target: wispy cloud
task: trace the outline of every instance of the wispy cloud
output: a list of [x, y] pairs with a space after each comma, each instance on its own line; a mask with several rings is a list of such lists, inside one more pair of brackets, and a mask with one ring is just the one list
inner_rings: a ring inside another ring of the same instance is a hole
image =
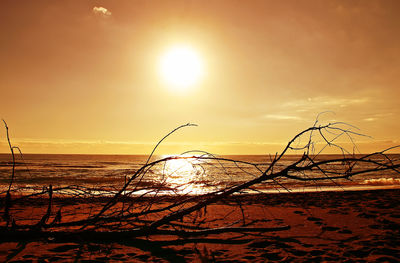
[[104, 17], [108, 17], [112, 15], [112, 13], [107, 9], [103, 7], [98, 7], [94, 6], [92, 10], [94, 14], [100, 16]]
[[279, 120], [302, 120], [302, 118], [297, 116], [291, 115], [274, 114], [269, 114], [262, 116], [266, 119]]
[[371, 122], [381, 120], [394, 115], [392, 114], [394, 113], [388, 112], [386, 113], [381, 113], [373, 114], [368, 117], [363, 119], [363, 120], [367, 122]]
[[370, 99], [366, 97], [362, 98], [343, 98], [321, 97], [310, 97], [310, 98], [288, 102], [283, 106], [288, 107], [297, 108], [301, 107], [303, 111], [305, 108], [310, 109], [320, 109], [328, 107], [341, 107], [341, 108], [350, 106], [355, 105], [359, 105], [367, 103]]

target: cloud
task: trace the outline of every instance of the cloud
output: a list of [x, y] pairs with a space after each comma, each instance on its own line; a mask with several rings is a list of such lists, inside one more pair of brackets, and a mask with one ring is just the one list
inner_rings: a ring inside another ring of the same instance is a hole
[[264, 115], [264, 118], [268, 119], [279, 120], [301, 120], [303, 119], [297, 116], [288, 115], [276, 114], [266, 114], [268, 115]]
[[386, 119], [389, 117], [393, 116], [394, 114], [390, 112], [385, 112], [387, 113], [382, 113], [372, 114], [366, 118], [363, 119], [364, 121], [369, 122], [381, 120]]
[[305, 108], [309, 108], [313, 109], [315, 108], [320, 109], [326, 107], [340, 107], [342, 108], [355, 105], [360, 105], [369, 102], [369, 98], [363, 97], [365, 98], [344, 98], [322, 97], [312, 97], [314, 98], [309, 98], [305, 100], [301, 100], [293, 101], [285, 103], [284, 107], [290, 107], [295, 108], [300, 107], [304, 109]]
[[104, 17], [108, 17], [112, 15], [112, 13], [110, 11], [103, 7], [95, 7], [97, 6], [93, 7], [93, 10], [92, 10], [95, 15], [98, 15]]

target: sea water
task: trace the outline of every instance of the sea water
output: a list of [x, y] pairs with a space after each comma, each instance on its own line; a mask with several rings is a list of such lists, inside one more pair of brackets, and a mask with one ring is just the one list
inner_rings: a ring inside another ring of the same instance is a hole
[[[42, 189], [49, 186], [58, 187], [74, 186], [107, 191], [116, 191], [124, 186], [131, 178], [135, 177], [130, 184], [131, 188], [139, 189], [143, 191], [157, 189], [158, 193], [165, 193], [169, 194], [182, 193], [201, 194], [240, 184], [258, 177], [271, 165], [271, 157], [267, 155], [245, 155], [217, 156], [220, 160], [216, 160], [209, 156], [200, 156], [203, 158], [174, 159], [159, 163], [146, 169], [144, 173], [137, 175], [137, 171], [147, 162], [148, 155], [86, 155], [70, 154], [66, 155], [54, 154], [25, 154], [22, 156], [16, 155], [15, 172], [12, 188], [27, 191]], [[247, 189], [245, 193], [295, 191], [313, 191], [345, 189], [359, 189], [400, 188], [400, 176], [395, 172], [389, 170], [355, 176], [348, 179], [315, 181], [311, 180], [302, 181], [284, 178], [277, 178], [254, 185], [251, 189]], [[11, 179], [13, 162], [11, 154], [0, 154], [0, 191], [4, 193], [8, 188]], [[287, 155], [274, 166], [274, 171], [278, 171], [299, 160], [302, 156]], [[317, 160], [323, 160], [343, 157], [339, 155], [320, 155]], [[318, 175], [318, 169], [305, 174], [298, 174], [306, 178], [311, 178]], [[334, 170], [340, 171], [346, 164], [338, 163], [329, 167]], [[153, 156], [149, 162], [152, 162], [169, 156]], [[357, 169], [364, 169], [372, 167], [368, 164], [360, 164]], [[390, 158], [398, 160], [400, 155], [390, 155]]]

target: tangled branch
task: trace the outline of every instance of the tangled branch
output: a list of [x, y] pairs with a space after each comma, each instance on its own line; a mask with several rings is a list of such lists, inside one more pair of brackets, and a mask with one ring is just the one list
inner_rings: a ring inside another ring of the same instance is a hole
[[[318, 117], [314, 125], [296, 134], [287, 144], [281, 152], [270, 158], [269, 162], [261, 163], [238, 160], [213, 155], [203, 151], [188, 151], [180, 155], [151, 160], [158, 146], [169, 136], [182, 128], [196, 125], [188, 123], [175, 128], [160, 140], [153, 149], [146, 162], [125, 181], [122, 187], [115, 189], [93, 189], [77, 185], [62, 187], [50, 187], [28, 194], [23, 194], [11, 201], [11, 194], [15, 173], [15, 165], [14, 148], [10, 141], [6, 122], [7, 137], [13, 160], [12, 174], [3, 211], [4, 222], [0, 225], [1, 239], [8, 240], [26, 236], [35, 237], [70, 238], [74, 236], [104, 238], [127, 237], [134, 238], [152, 235], [171, 235], [179, 237], [205, 236], [229, 232], [234, 233], [281, 231], [289, 229], [288, 225], [257, 228], [256, 222], [246, 222], [245, 210], [239, 202], [233, 203], [234, 198], [253, 193], [262, 185], [280, 188], [289, 191], [288, 182], [293, 181], [309, 184], [320, 185], [325, 181], [340, 185], [343, 180], [350, 180], [356, 177], [385, 172], [398, 176], [400, 169], [399, 159], [387, 153], [395, 147], [363, 156], [346, 150], [339, 142], [341, 138], [348, 138], [354, 147], [354, 137], [363, 136], [354, 126], [341, 122], [337, 122], [319, 125]], [[47, 209], [38, 210], [44, 213], [36, 223], [28, 220], [22, 215], [10, 215], [11, 202], [18, 203], [34, 200]], [[186, 166], [190, 167], [191, 178], [179, 183], [171, 182], [171, 178]], [[227, 210], [216, 218], [207, 216], [208, 208], [222, 203]], [[329, 158], [321, 155], [326, 148], [336, 148], [341, 154]], [[217, 170], [220, 178], [226, 178], [225, 184], [218, 184], [218, 180], [209, 180]], [[238, 169], [242, 174], [234, 176], [231, 169]], [[148, 174], [159, 180], [149, 183]], [[174, 169], [170, 169], [169, 164], [179, 163]], [[209, 189], [201, 192], [198, 187]], [[322, 145], [320, 150], [316, 151], [317, 145]]]

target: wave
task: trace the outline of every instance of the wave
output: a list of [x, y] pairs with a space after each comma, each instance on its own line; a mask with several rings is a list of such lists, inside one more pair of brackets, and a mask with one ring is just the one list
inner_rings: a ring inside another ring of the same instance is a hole
[[379, 178], [375, 179], [367, 179], [363, 181], [363, 184], [372, 185], [400, 185], [400, 179], [398, 178]]

